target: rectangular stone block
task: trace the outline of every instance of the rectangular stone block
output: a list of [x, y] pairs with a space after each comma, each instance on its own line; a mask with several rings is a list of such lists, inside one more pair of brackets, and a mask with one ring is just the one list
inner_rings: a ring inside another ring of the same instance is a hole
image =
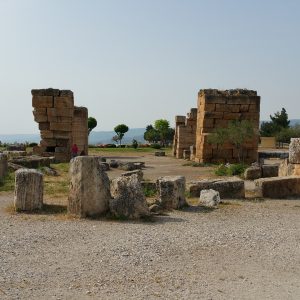
[[217, 111], [213, 112], [205, 111], [204, 114], [204, 119], [222, 119], [224, 114], [223, 112], [215, 112]]
[[195, 181], [188, 183], [187, 187], [188, 193], [193, 197], [199, 197], [202, 190], [209, 189], [213, 189], [219, 192], [221, 199], [241, 199], [245, 198], [245, 190], [244, 181], [236, 177], [221, 179], [215, 179]]
[[251, 105], [247, 104], [242, 104], [244, 105], [240, 105], [240, 112], [248, 112], [249, 110], [249, 106]]
[[48, 116], [48, 121], [51, 122], [57, 123], [59, 122], [68, 123], [72, 123], [73, 119], [72, 117], [68, 117], [56, 116]]
[[43, 122], [47, 122], [48, 120], [48, 119], [47, 115], [43, 114], [40, 114], [34, 111], [33, 110], [34, 120], [34, 121], [38, 123]]
[[241, 117], [241, 113], [235, 113], [225, 112], [224, 115], [223, 119], [226, 120], [239, 120]]
[[42, 139], [52, 139], [54, 136], [52, 131], [48, 130], [41, 130], [40, 133]]
[[225, 104], [226, 102], [226, 98], [225, 98], [221, 95], [206, 95], [203, 97], [203, 101], [204, 99], [205, 103], [212, 104]]
[[54, 97], [54, 107], [57, 108], [73, 108], [74, 106], [74, 101], [73, 97]]
[[300, 138], [292, 138], [289, 147], [289, 162], [293, 164], [299, 164], [300, 162]]
[[41, 140], [40, 145], [44, 147], [56, 147], [56, 139], [49, 139], [51, 138], [47, 139], [49, 138]]
[[51, 122], [50, 125], [50, 130], [57, 131], [67, 131], [71, 132], [72, 130], [72, 123], [66, 123], [58, 122], [60, 123]]
[[36, 108], [49, 108], [53, 107], [53, 97], [51, 96], [33, 96], [32, 99], [32, 106]]
[[71, 137], [71, 133], [67, 131], [53, 131], [53, 137], [56, 139], [70, 139]]
[[48, 108], [47, 111], [47, 115], [50, 117], [73, 117], [73, 114], [74, 110], [70, 108]]
[[238, 104], [228, 104], [226, 105], [227, 109], [226, 111], [234, 113], [239, 112], [240, 112], [240, 105]]
[[43, 122], [39, 123], [39, 130], [42, 130], [40, 131], [45, 130], [49, 130], [50, 129], [50, 125], [49, 122]]
[[264, 178], [255, 180], [256, 189], [257, 189], [258, 196], [267, 198], [280, 199], [290, 197], [296, 197], [300, 196], [300, 176], [288, 176], [286, 177], [280, 177]]

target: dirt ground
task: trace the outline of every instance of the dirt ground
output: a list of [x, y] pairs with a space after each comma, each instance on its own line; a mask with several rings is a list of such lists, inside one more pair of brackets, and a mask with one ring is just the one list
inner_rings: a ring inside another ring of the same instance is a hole
[[[60, 210], [33, 214], [16, 214], [12, 212], [13, 193], [0, 192], [0, 299], [207, 299], [300, 299], [300, 199], [289, 200], [251, 201], [242, 200], [226, 201], [216, 209], [192, 206], [180, 211], [173, 211], [163, 215], [155, 216], [152, 222], [134, 221], [116, 221], [104, 219], [78, 219], [70, 217]], [[137, 156], [129, 154], [116, 159], [131, 161], [143, 161], [147, 164], [143, 174], [146, 179], [155, 180], [162, 175], [185, 175], [188, 181], [213, 176], [212, 168], [182, 166], [187, 162], [169, 157], [155, 157], [151, 154], [144, 153]], [[66, 205], [65, 199], [47, 199], [48, 204]], [[112, 170], [107, 173], [112, 179], [124, 171]], [[196, 199], [190, 199], [192, 204]]]

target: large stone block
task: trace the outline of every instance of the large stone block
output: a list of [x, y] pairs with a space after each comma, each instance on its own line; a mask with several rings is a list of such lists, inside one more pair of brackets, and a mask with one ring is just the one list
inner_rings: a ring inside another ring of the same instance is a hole
[[47, 114], [36, 112], [38, 111], [33, 111], [34, 119], [34, 121], [38, 123], [42, 122], [46, 122], [48, 121], [48, 117]]
[[73, 108], [74, 106], [74, 98], [72, 97], [54, 97], [54, 107], [57, 108]]
[[3, 179], [7, 173], [8, 167], [8, 163], [7, 156], [5, 154], [1, 153], [0, 154], [0, 181], [3, 180]]
[[53, 107], [53, 97], [51, 96], [33, 96], [32, 101], [32, 106], [36, 108], [49, 108]]
[[140, 181], [137, 174], [134, 174], [130, 176], [124, 176], [117, 178], [113, 179], [111, 185], [111, 193], [113, 197], [109, 202], [110, 211], [114, 216], [119, 218], [122, 217], [130, 219], [137, 219], [143, 217], [149, 216], [150, 212], [142, 189]]
[[66, 131], [71, 132], [72, 130], [72, 123], [63, 123], [61, 122], [57, 123], [51, 122], [50, 125], [50, 130], [57, 131]]
[[289, 176], [285, 177], [279, 177], [265, 178], [257, 179], [255, 182], [257, 193], [258, 196], [267, 198], [280, 199], [290, 197], [300, 196], [300, 176]]
[[159, 194], [159, 198], [158, 200], [163, 208], [170, 209], [178, 209], [186, 205], [185, 192], [185, 177], [181, 176], [164, 176], [166, 177], [162, 177], [158, 178], [157, 183], [157, 189]]
[[74, 109], [70, 108], [48, 108], [47, 111], [47, 115], [50, 117], [73, 117]]
[[293, 164], [300, 164], [300, 138], [292, 138], [289, 147], [289, 162]]
[[262, 168], [262, 177], [264, 178], [273, 177], [277, 177], [279, 172], [279, 165], [263, 165]]
[[33, 211], [42, 208], [43, 202], [43, 174], [35, 170], [29, 169], [20, 169], [15, 172], [15, 187], [14, 204], [16, 211]]
[[244, 173], [244, 178], [247, 180], [253, 180], [258, 179], [262, 177], [262, 169], [260, 167], [256, 166], [252, 166], [248, 168], [247, 168]]
[[209, 207], [216, 207], [220, 202], [221, 201], [219, 192], [212, 189], [208, 189], [210, 190], [203, 190], [201, 191], [198, 205], [203, 205]]
[[199, 197], [202, 190], [206, 190], [211, 189], [215, 190], [219, 192], [222, 199], [241, 199], [245, 197], [245, 188], [244, 181], [236, 177], [221, 179], [206, 179], [198, 181], [193, 181], [187, 184], [187, 189], [189, 193], [192, 197]]
[[69, 213], [82, 217], [102, 215], [107, 212], [109, 205], [109, 200], [111, 199], [109, 178], [105, 172], [100, 166], [98, 157], [79, 156], [71, 160], [70, 167], [70, 190], [68, 200], [68, 209]]

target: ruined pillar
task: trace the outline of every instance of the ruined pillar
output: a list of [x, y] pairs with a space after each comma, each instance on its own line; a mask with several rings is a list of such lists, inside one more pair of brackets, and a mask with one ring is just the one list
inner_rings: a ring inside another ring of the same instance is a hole
[[33, 211], [42, 208], [43, 202], [43, 174], [34, 169], [20, 169], [15, 172], [15, 187], [14, 204], [16, 211]]
[[83, 150], [87, 155], [88, 147], [88, 141], [87, 118], [88, 113], [86, 108], [79, 108], [74, 106], [74, 96], [72, 91], [68, 90], [50, 89], [35, 89], [31, 91], [32, 95], [32, 101], [34, 120], [38, 123], [41, 136], [41, 144], [33, 149], [34, 153], [44, 156], [54, 156], [57, 162], [68, 162], [71, 157], [71, 150], [72, 144], [78, 142], [80, 147], [79, 148], [80, 154]]

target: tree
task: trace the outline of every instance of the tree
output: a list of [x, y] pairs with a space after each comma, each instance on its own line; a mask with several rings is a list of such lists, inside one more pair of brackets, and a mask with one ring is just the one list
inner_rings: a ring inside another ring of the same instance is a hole
[[133, 139], [132, 142], [132, 147], [135, 149], [139, 148], [138, 147], [138, 141], [135, 139]]
[[262, 122], [260, 128], [260, 135], [264, 137], [270, 137], [275, 136], [279, 131], [280, 133], [280, 127], [276, 124], [271, 121], [267, 122]]
[[168, 121], [164, 119], [160, 119], [155, 121], [154, 126], [155, 130], [157, 130], [160, 136], [160, 140], [163, 145], [164, 146], [168, 137], [170, 125], [169, 127], [169, 121]]
[[119, 137], [120, 136], [116, 135], [112, 137], [112, 141], [118, 143], [119, 141]]
[[152, 125], [148, 125], [146, 128], [146, 130], [144, 134], [144, 139], [149, 142], [152, 143], [156, 143], [160, 140], [160, 136], [159, 132], [155, 129], [154, 128]]
[[118, 137], [120, 144], [121, 145], [122, 140], [125, 134], [129, 129], [127, 125], [123, 124], [121, 124], [117, 125], [114, 129], [114, 130], [116, 133]]
[[288, 115], [285, 108], [282, 108], [281, 112], [277, 112], [273, 115], [275, 116], [270, 115], [270, 118], [273, 123], [274, 124], [278, 126], [278, 127], [282, 129], [283, 128], [289, 128], [290, 121], [288, 119]]
[[282, 129], [279, 133], [276, 134], [276, 141], [280, 143], [290, 143], [291, 138], [300, 138], [300, 125], [296, 125], [291, 127]]
[[88, 136], [92, 130], [97, 126], [97, 120], [93, 117], [89, 117], [88, 120]]
[[214, 133], [209, 136], [209, 144], [213, 144], [218, 146], [219, 151], [222, 151], [222, 147], [225, 143], [229, 143], [233, 144], [238, 151], [238, 158], [240, 163], [243, 156], [243, 144], [248, 140], [255, 137], [255, 131], [253, 126], [251, 122], [247, 120], [240, 121], [236, 120], [230, 122], [227, 128], [217, 128]]

